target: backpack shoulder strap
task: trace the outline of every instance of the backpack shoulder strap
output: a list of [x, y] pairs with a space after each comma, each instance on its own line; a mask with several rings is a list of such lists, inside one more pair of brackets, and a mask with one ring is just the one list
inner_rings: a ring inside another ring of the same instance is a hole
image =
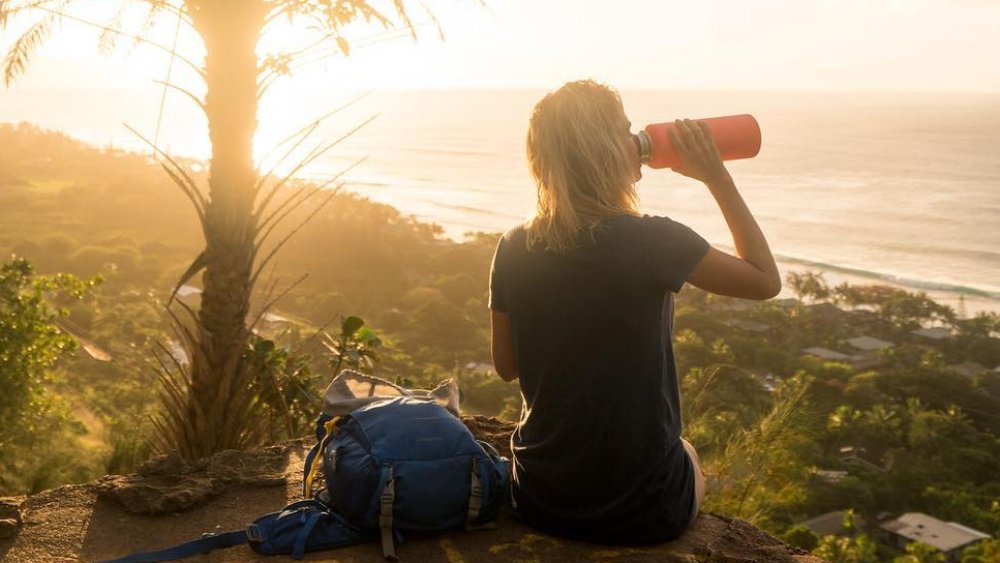
[[322, 415], [317, 421], [316, 435], [317, 433], [317, 442], [307, 455], [304, 462], [302, 491], [304, 497], [308, 499], [313, 497], [313, 484], [319, 471], [320, 462], [323, 458], [323, 454], [326, 445], [333, 435], [333, 430], [340, 417], [330, 417], [327, 415]]
[[206, 534], [202, 538], [181, 544], [167, 549], [151, 552], [144, 552], [136, 553], [114, 560], [108, 560], [101, 563], [151, 563], [181, 559], [195, 555], [208, 552], [215, 549], [226, 548], [246, 543], [250, 540], [245, 529], [215, 534]]
[[393, 524], [395, 493], [395, 481], [393, 475], [392, 465], [384, 465], [380, 477], [381, 493], [379, 497], [379, 518], [380, 536], [384, 558], [390, 561], [397, 561], [393, 539]]
[[475, 526], [474, 522], [478, 519], [482, 506], [483, 487], [479, 472], [478, 459], [474, 457], [472, 459], [472, 466], [470, 488], [470, 494], [466, 522], [466, 529], [471, 529]]

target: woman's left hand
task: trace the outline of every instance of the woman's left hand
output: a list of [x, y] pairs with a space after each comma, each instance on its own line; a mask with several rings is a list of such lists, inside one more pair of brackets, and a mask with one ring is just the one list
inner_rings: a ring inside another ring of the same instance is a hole
[[682, 158], [682, 165], [671, 169], [676, 172], [685, 176], [710, 184], [716, 183], [729, 177], [729, 173], [725, 167], [708, 125], [702, 121], [694, 122], [687, 119], [682, 120], [675, 120], [673, 128], [668, 129], [668, 133], [675, 148]]

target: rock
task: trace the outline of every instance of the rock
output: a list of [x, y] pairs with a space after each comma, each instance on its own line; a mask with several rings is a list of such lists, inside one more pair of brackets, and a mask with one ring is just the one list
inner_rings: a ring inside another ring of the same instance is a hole
[[192, 471], [191, 465], [180, 457], [179, 453], [172, 452], [168, 454], [155, 456], [140, 465], [137, 470], [137, 474], [148, 477], [161, 476], [165, 476], [174, 477], [186, 474]]
[[225, 490], [225, 482], [205, 476], [159, 477], [119, 476], [102, 482], [99, 491], [99, 498], [116, 502], [129, 512], [136, 514], [159, 514], [185, 511], [201, 505]]
[[208, 459], [205, 470], [208, 474], [229, 484], [237, 484], [245, 486], [271, 486], [284, 485], [286, 481], [285, 471], [288, 464], [288, 456], [291, 449], [302, 449], [302, 441], [298, 440], [264, 448], [250, 452], [231, 450], [220, 452]]
[[20, 522], [11, 518], [0, 519], [0, 539], [4, 539], [14, 537], [20, 529]]
[[0, 497], [0, 539], [10, 538], [16, 535], [22, 526], [21, 511], [25, 497]]
[[227, 449], [201, 461], [187, 462], [175, 454], [156, 456], [139, 467], [136, 475], [106, 477], [97, 485], [100, 498], [118, 503], [127, 511], [136, 514], [157, 514], [183, 512], [202, 505], [231, 486], [248, 487], [285, 486], [287, 480], [285, 475], [289, 452], [303, 447], [300, 440], [245, 452]]

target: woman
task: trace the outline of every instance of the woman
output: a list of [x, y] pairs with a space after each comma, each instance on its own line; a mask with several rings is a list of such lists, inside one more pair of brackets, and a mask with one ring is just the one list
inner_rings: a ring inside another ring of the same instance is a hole
[[678, 382], [671, 344], [673, 297], [685, 282], [716, 294], [767, 300], [780, 292], [781, 279], [766, 241], [723, 164], [705, 124], [678, 120], [673, 140], [684, 160], [674, 171], [704, 183], [717, 202], [734, 238], [736, 256], [717, 250], [691, 229], [670, 219], [639, 214], [635, 183], [641, 176], [639, 154], [617, 92], [590, 80], [569, 83], [540, 101], [533, 110], [527, 140], [527, 155], [538, 192], [537, 214], [531, 221], [507, 231], [497, 244], [490, 279], [491, 347], [496, 372], [507, 381], [519, 380], [523, 401], [520, 421], [512, 440], [514, 476], [513, 495], [516, 516], [549, 533], [602, 543], [639, 544], [675, 539], [694, 520], [704, 496], [704, 480], [694, 448], [681, 438]]

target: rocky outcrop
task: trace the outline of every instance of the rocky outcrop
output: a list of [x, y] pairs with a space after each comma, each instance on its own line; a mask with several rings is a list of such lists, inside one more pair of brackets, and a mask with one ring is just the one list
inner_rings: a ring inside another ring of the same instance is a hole
[[0, 497], [0, 540], [13, 537], [18, 533], [22, 524], [22, 521], [20, 512], [24, 502], [24, 497]]
[[[0, 532], [4, 529], [2, 521], [11, 520], [15, 537], [0, 538], [0, 561], [36, 561], [99, 560], [166, 547], [199, 537], [203, 533], [241, 528], [258, 516], [278, 509], [298, 497], [305, 446], [300, 440], [249, 452], [224, 452], [193, 464], [171, 457], [159, 457], [144, 465], [135, 476], [110, 476], [93, 483], [60, 487], [24, 498], [0, 500]], [[503, 514], [496, 529], [472, 532], [408, 533], [396, 550], [403, 561], [452, 563], [527, 562], [750, 562], [754, 561], [811, 563], [820, 561], [742, 521], [712, 514], [702, 514], [694, 525], [678, 540], [658, 545], [629, 548], [596, 545], [547, 536]], [[511, 425], [493, 419], [466, 416], [465, 422], [481, 440], [507, 454]], [[307, 555], [307, 560], [352, 563], [383, 561], [378, 545], [360, 545]], [[250, 561], [273, 562], [281, 558], [259, 556], [244, 545], [190, 561]]]
[[159, 514], [181, 512], [202, 505], [231, 487], [257, 487], [278, 486], [286, 484], [286, 474], [288, 444], [246, 452], [232, 450], [221, 452], [198, 462], [188, 463], [175, 454], [156, 457], [141, 466], [135, 476], [107, 476], [99, 482], [97, 488], [99, 497], [117, 502], [127, 511], [136, 514]]

